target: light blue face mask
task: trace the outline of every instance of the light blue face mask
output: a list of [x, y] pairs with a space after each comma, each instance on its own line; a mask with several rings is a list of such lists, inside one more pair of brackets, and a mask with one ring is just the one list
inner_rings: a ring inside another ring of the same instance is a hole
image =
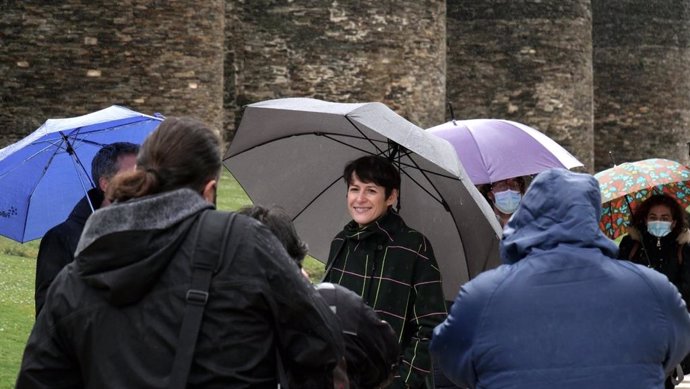
[[647, 221], [647, 229], [650, 234], [656, 237], [663, 237], [667, 235], [671, 232], [671, 228], [672, 222], [664, 221]]
[[506, 190], [500, 192], [494, 193], [495, 203], [496, 208], [500, 211], [505, 214], [510, 214], [514, 213], [517, 209], [521, 200], [521, 196], [520, 192], [512, 190]]

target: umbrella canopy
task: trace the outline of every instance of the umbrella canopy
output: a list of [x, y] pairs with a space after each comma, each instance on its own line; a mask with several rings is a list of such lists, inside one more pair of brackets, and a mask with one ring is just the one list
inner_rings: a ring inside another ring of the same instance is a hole
[[454, 299], [461, 284], [482, 271], [500, 264], [498, 252], [500, 228], [491, 209], [467, 177], [452, 147], [442, 139], [430, 135], [401, 117], [381, 103], [350, 104], [335, 103], [303, 98], [290, 98], [260, 102], [246, 107], [239, 127], [223, 162], [255, 204], [280, 205], [291, 215], [301, 238], [307, 242], [312, 256], [322, 261], [326, 260], [332, 238], [351, 220], [346, 207], [346, 187], [342, 177], [344, 164], [366, 154], [382, 155], [391, 158], [401, 171], [400, 214], [410, 226], [425, 234], [430, 240], [441, 269], [445, 297], [450, 300]]
[[454, 146], [462, 164], [473, 183], [477, 185], [496, 182], [510, 178], [535, 174], [550, 168], [564, 168], [568, 169], [583, 166], [574, 156], [547, 136], [535, 129], [520, 123], [498, 119], [473, 119], [471, 120], [455, 120], [427, 129], [428, 132], [447, 140]]
[[146, 115], [118, 106], [111, 107], [82, 116], [62, 119], [49, 119], [43, 125], [23, 139], [0, 150], [0, 186], [2, 190], [0, 197], [0, 234], [19, 242], [25, 242], [42, 237], [48, 229], [65, 220], [75, 205], [93, 185], [90, 178], [92, 158], [103, 145], [118, 142], [142, 143], [145, 138], [164, 119]]
[[654, 158], [634, 162], [624, 163], [597, 173], [593, 176], [599, 181], [602, 199], [602, 213], [600, 223], [600, 227], [612, 240], [626, 233], [630, 214], [637, 206], [654, 193], [665, 193], [677, 199], [684, 208], [690, 206], [690, 169], [680, 163], [665, 159]]

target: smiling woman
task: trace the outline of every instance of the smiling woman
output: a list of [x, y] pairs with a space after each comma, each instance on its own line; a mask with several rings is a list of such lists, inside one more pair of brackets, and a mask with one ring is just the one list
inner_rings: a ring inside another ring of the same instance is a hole
[[384, 187], [373, 182], [363, 182], [357, 175], [353, 173], [348, 184], [347, 200], [349, 212], [354, 221], [358, 223], [360, 227], [365, 226], [376, 220], [386, 212], [397, 201], [398, 193], [398, 189], [394, 189], [390, 192]]
[[397, 201], [401, 183], [400, 173], [390, 160], [381, 156], [367, 155], [347, 163], [342, 176], [347, 184], [347, 207], [352, 219], [332, 241], [324, 281], [340, 285], [356, 293], [377, 312], [381, 319], [389, 323], [396, 332], [402, 351], [402, 358], [393, 387], [421, 387], [431, 367], [427, 351], [427, 344], [434, 326], [442, 321], [446, 315], [440, 272], [430, 243], [424, 235], [408, 227], [393, 206]]

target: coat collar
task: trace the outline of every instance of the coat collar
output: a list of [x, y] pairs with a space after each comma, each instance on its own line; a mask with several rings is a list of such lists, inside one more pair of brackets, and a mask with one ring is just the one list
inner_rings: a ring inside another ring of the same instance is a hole
[[345, 226], [344, 231], [346, 239], [355, 240], [362, 240], [375, 235], [383, 236], [387, 241], [393, 241], [395, 237], [395, 232], [400, 230], [405, 224], [401, 217], [394, 210], [389, 210], [388, 212], [375, 221], [361, 228], [356, 222], [352, 221]]

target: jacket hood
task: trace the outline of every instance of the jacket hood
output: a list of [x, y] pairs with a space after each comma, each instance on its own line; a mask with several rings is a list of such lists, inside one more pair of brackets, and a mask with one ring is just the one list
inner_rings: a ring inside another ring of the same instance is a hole
[[89, 286], [106, 291], [106, 299], [114, 305], [126, 305], [136, 302], [147, 292], [167, 266], [180, 244], [185, 238], [197, 214], [203, 210], [214, 208], [197, 193], [189, 189], [180, 189], [161, 194], [139, 198], [106, 207], [95, 212], [87, 221], [76, 251], [75, 264], [77, 273]]
[[563, 169], [550, 169], [539, 174], [533, 181], [518, 208], [506, 225], [500, 247], [501, 257], [504, 263], [515, 263], [536, 250], [551, 250], [561, 245], [583, 248], [598, 249], [607, 257], [616, 257], [618, 249], [614, 242], [607, 238], [600, 229], [598, 225], [601, 213], [601, 198], [598, 181], [592, 175], [576, 173]]

